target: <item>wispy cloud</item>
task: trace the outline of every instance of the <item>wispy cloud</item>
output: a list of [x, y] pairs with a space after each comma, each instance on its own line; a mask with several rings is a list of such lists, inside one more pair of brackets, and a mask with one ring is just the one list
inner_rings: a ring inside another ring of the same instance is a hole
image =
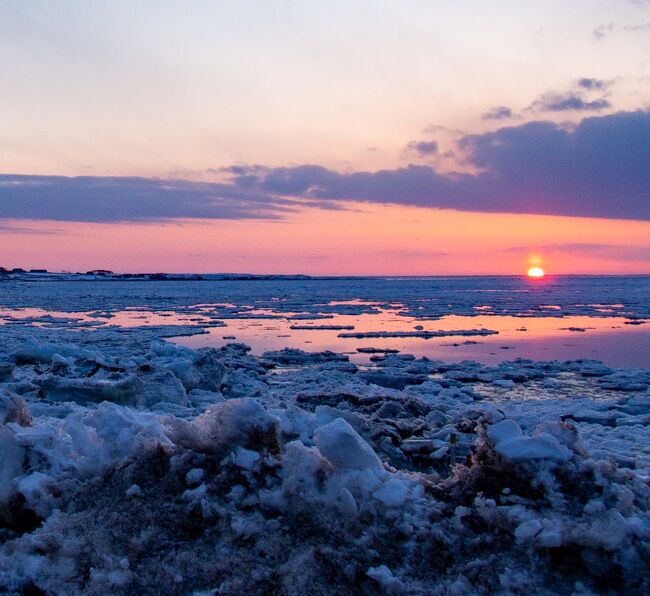
[[91, 176], [77, 177], [8, 175], [0, 175], [0, 219], [33, 219], [67, 221], [108, 222], [158, 221], [185, 218], [228, 219], [277, 218], [300, 207], [295, 201], [275, 195], [226, 184], [130, 177], [97, 177]]
[[640, 32], [650, 32], [650, 22], [648, 22], [641, 24], [637, 25], [633, 25], [624, 27], [625, 31]]
[[611, 23], [602, 24], [596, 27], [592, 32], [594, 38], [599, 41], [606, 37], [610, 33], [615, 29], [614, 23], [610, 22]]
[[606, 90], [611, 86], [612, 82], [607, 80], [592, 78], [584, 77], [577, 80], [577, 86], [584, 89], [601, 91]]
[[408, 144], [407, 147], [408, 150], [420, 156], [429, 156], [437, 154], [439, 147], [437, 141], [413, 141]]
[[545, 254], [562, 253], [581, 254], [587, 256], [602, 258], [608, 258], [625, 261], [632, 261], [647, 262], [650, 258], [650, 245], [646, 246], [634, 246], [617, 244], [595, 243], [558, 243], [533, 246], [519, 246], [506, 248], [500, 251], [509, 253], [526, 254], [531, 252]]
[[536, 110], [553, 112], [568, 111], [596, 111], [606, 109], [611, 107], [610, 102], [606, 99], [598, 99], [590, 101], [586, 100], [575, 93], [566, 93], [560, 94], [552, 93], [548, 93], [535, 100], [531, 107]]
[[592, 111], [598, 111], [610, 108], [611, 104], [608, 98], [612, 81], [583, 77], [574, 82], [571, 88], [565, 91], [558, 91], [552, 90], [544, 93], [534, 100], [527, 109], [534, 112]]
[[511, 119], [515, 117], [510, 107], [504, 106], [497, 106], [490, 109], [483, 114], [482, 117], [483, 120], [500, 120]]
[[0, 224], [0, 234], [38, 235], [46, 235], [59, 234], [63, 232], [63, 230], [54, 228], [33, 227], [21, 225], [14, 225], [10, 224]]

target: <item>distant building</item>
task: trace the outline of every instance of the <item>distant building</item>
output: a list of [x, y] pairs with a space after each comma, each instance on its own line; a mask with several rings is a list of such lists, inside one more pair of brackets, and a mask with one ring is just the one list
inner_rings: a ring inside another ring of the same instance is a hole
[[114, 275], [114, 272], [109, 270], [95, 269], [97, 270], [93, 270], [86, 272], [86, 275], [107, 276], [110, 275]]
[[48, 270], [46, 269], [31, 269], [30, 268], [29, 273], [33, 273], [38, 274], [48, 273]]

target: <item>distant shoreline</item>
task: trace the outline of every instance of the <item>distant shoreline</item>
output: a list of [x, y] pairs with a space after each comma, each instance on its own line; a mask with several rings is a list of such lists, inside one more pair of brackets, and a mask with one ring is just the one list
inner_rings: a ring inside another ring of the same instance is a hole
[[[179, 281], [183, 282], [196, 281], [317, 281], [377, 279], [396, 280], [486, 278], [526, 278], [525, 274], [483, 274], [405, 275], [318, 275], [296, 274], [258, 274], [236, 273], [118, 273], [110, 271], [96, 270], [84, 273], [54, 272], [41, 269], [26, 270], [20, 269], [14, 269], [10, 270], [0, 267], [0, 281], [96, 281], [100, 282], [123, 281], [161, 281], [166, 282]], [[557, 277], [630, 278], [649, 277], [650, 273], [610, 274], [566, 274], [546, 275], [551, 279]]]

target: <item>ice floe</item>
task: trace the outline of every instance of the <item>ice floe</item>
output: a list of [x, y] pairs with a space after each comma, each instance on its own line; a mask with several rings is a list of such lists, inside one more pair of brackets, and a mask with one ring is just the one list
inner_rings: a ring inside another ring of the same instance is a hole
[[589, 361], [560, 363], [517, 360], [490, 367], [471, 362], [454, 364], [389, 353], [359, 371], [344, 355], [283, 350], [256, 357], [242, 344], [194, 350], [163, 342], [98, 334], [81, 346], [70, 342], [69, 332], [41, 331], [45, 335], [7, 345], [0, 359], [5, 365], [0, 392], [0, 586], [6, 593], [39, 590], [55, 593], [146, 592], [171, 586], [180, 593], [341, 591], [427, 594], [517, 592], [530, 589], [569, 594], [578, 583], [588, 591], [647, 591], [650, 545], [650, 452], [650, 380], [644, 371], [610, 369]]

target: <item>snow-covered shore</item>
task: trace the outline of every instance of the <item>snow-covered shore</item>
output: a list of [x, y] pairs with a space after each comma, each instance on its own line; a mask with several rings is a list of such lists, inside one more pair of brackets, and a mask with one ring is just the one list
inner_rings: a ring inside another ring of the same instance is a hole
[[241, 344], [194, 350], [157, 339], [154, 331], [126, 334], [112, 330], [84, 333], [35, 328], [31, 340], [18, 330], [6, 334], [0, 353], [0, 588], [3, 592], [90, 593], [371, 593], [408, 594], [645, 592], [650, 588], [650, 370], [612, 369], [592, 361], [553, 362], [513, 361], [491, 367], [469, 362], [450, 364], [398, 354], [374, 354], [370, 366], [359, 368], [341, 354], [282, 350], [255, 357]]

